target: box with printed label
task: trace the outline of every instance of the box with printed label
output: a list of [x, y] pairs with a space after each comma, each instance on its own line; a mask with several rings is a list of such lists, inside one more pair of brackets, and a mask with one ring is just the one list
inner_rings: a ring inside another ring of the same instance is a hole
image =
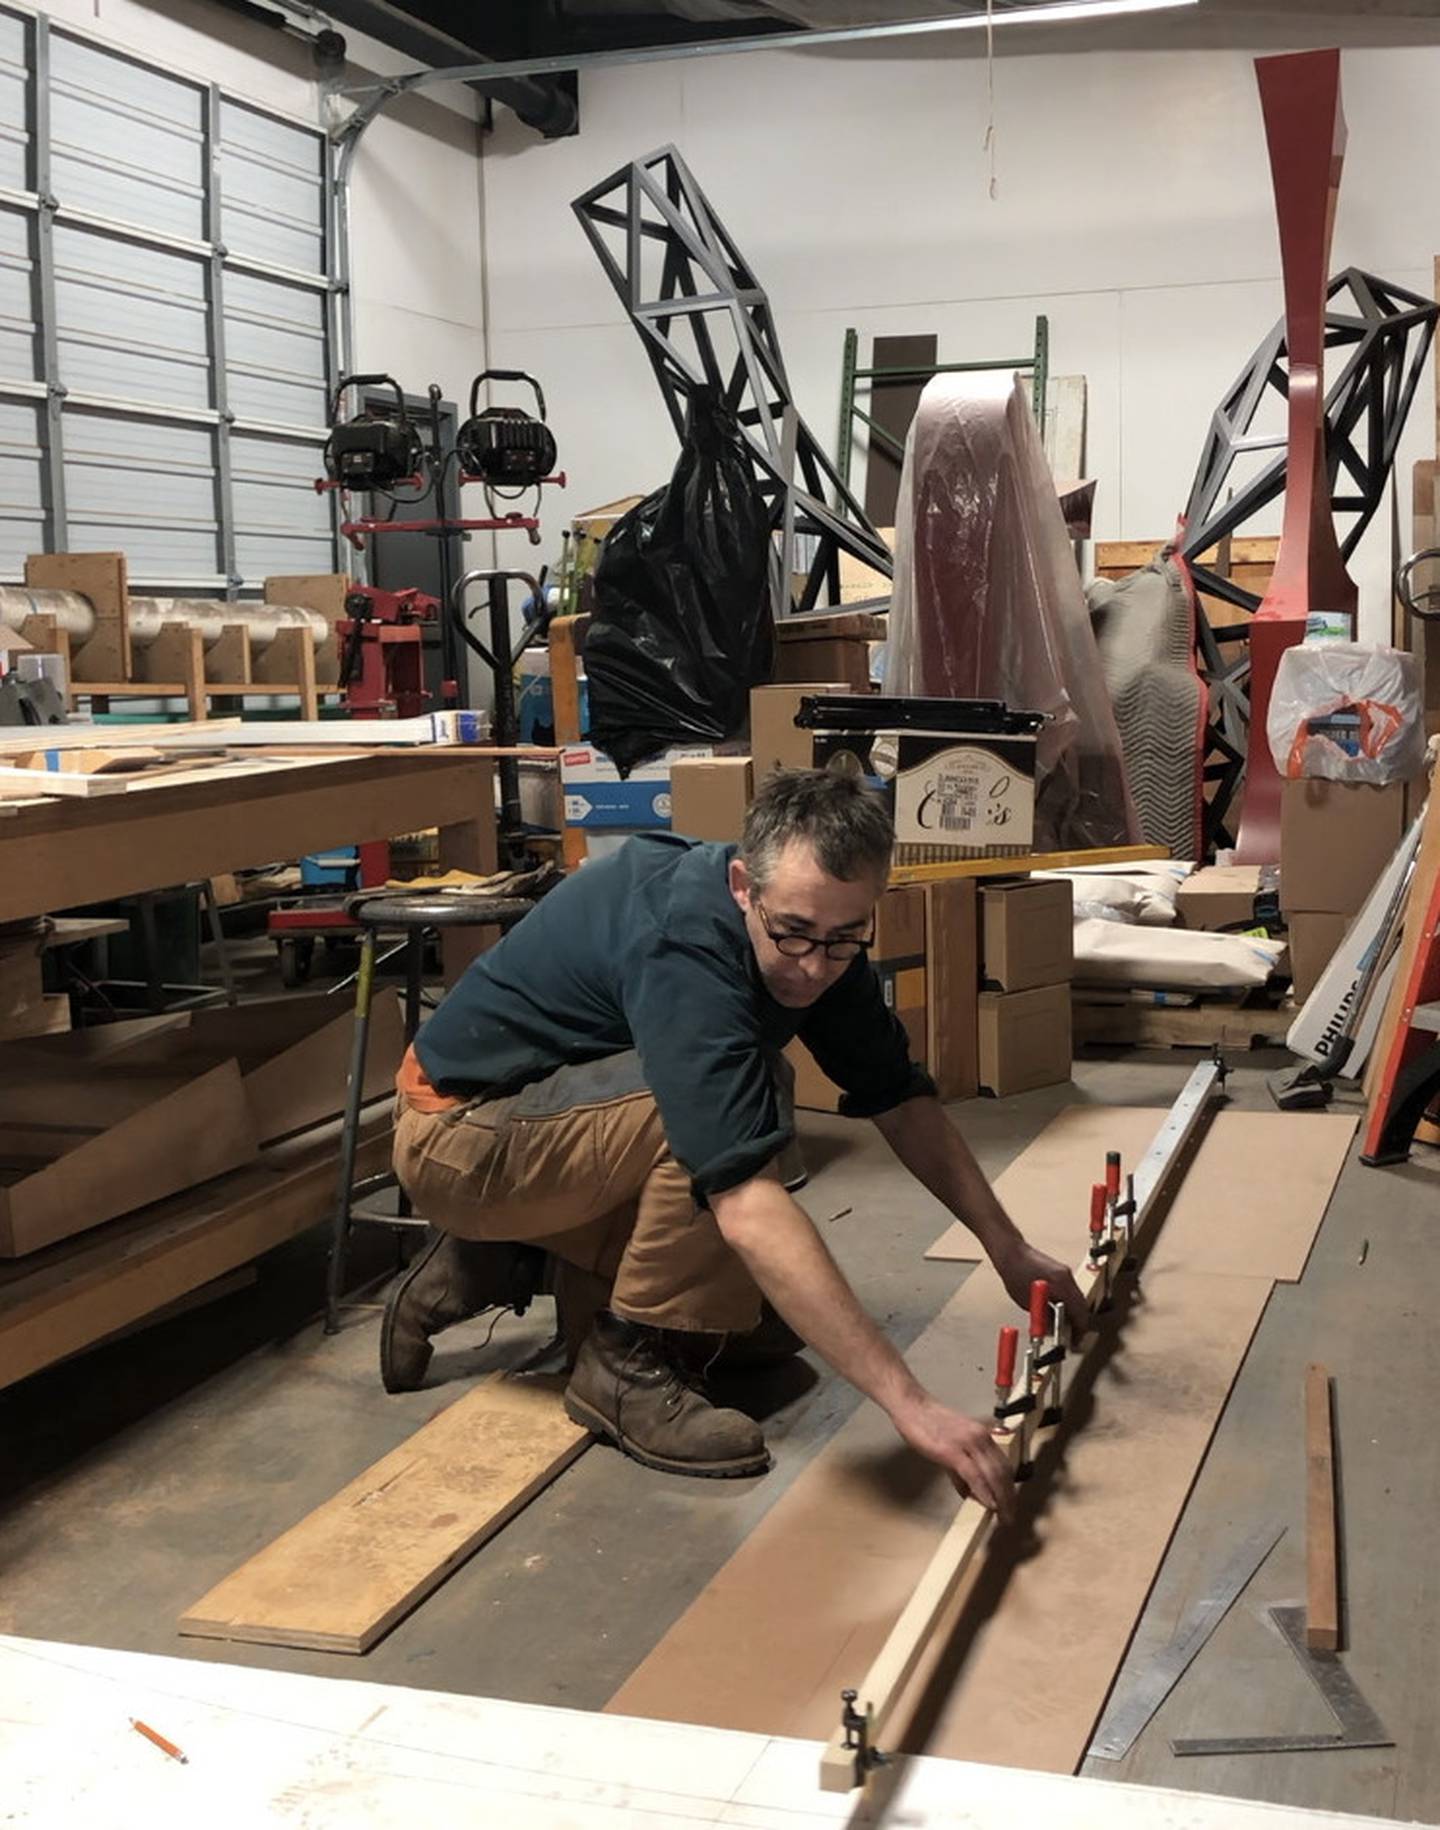
[[988, 736], [978, 739], [900, 730], [896, 739], [894, 786], [894, 816], [897, 844], [953, 846], [957, 855], [992, 855], [1028, 851], [1033, 846], [1036, 756], [1034, 736]]
[[590, 828], [629, 828], [668, 827], [671, 819], [671, 764], [678, 759], [714, 755], [712, 746], [674, 747], [650, 762], [635, 767], [624, 780], [612, 760], [593, 744], [568, 747], [562, 752], [561, 765], [566, 824]]

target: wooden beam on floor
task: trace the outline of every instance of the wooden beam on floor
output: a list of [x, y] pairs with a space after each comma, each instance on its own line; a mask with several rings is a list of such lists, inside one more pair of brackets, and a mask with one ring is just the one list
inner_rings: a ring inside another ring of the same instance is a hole
[[578, 1457], [593, 1439], [562, 1410], [562, 1379], [494, 1376], [486, 1379], [202, 1597], [179, 1620], [181, 1634], [353, 1654], [363, 1654]]
[[1307, 1601], [1306, 1642], [1312, 1651], [1336, 1652], [1340, 1644], [1339, 1581], [1331, 1382], [1325, 1366], [1311, 1362], [1305, 1373], [1306, 1512]]

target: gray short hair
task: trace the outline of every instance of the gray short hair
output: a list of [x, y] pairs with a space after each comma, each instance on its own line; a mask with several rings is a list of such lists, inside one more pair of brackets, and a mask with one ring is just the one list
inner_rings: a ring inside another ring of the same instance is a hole
[[836, 879], [850, 882], [869, 872], [883, 881], [888, 874], [894, 842], [892, 821], [879, 798], [856, 780], [820, 770], [797, 770], [777, 772], [762, 787], [746, 813], [740, 852], [754, 888], [764, 891], [782, 851], [794, 839], [811, 843], [822, 870]]

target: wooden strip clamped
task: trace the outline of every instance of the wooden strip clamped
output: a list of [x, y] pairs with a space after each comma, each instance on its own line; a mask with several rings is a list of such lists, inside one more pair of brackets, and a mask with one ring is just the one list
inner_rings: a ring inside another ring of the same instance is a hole
[[1311, 1650], [1335, 1652], [1340, 1645], [1340, 1612], [1332, 1396], [1330, 1378], [1324, 1366], [1313, 1363], [1306, 1367], [1305, 1388], [1307, 1612], [1306, 1617], [1306, 1643]]
[[[842, 1691], [840, 1724], [821, 1754], [820, 1789], [842, 1793], [865, 1784], [871, 1772], [889, 1758], [878, 1745], [940, 1621], [995, 1524], [994, 1514], [967, 1496], [860, 1686]], [[1030, 1344], [1021, 1378], [1005, 1395], [1002, 1379], [1015, 1371], [1016, 1329], [1001, 1329], [998, 1359], [995, 1444], [1019, 1478], [1032, 1462], [1034, 1435], [1057, 1422], [1065, 1345], [1057, 1319], [1053, 1344], [1048, 1349], [1048, 1287], [1040, 1281], [1030, 1290]], [[1218, 1058], [1197, 1068], [1164, 1120], [1134, 1175], [1134, 1210], [1128, 1229], [1137, 1242], [1161, 1210], [1165, 1186], [1215, 1095], [1223, 1091], [1225, 1070]], [[1106, 1215], [1121, 1186], [1121, 1162], [1107, 1162], [1107, 1183], [1096, 1185], [1091, 1204], [1089, 1251], [1075, 1278], [1081, 1294], [1092, 1315], [1108, 1306], [1116, 1241]], [[1077, 1362], [1099, 1354], [1101, 1341], [1093, 1329], [1075, 1347]]]

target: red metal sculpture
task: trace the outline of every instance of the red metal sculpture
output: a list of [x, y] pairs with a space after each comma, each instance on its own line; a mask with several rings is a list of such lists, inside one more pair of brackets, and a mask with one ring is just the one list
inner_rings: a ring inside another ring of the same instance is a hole
[[1250, 719], [1246, 785], [1237, 855], [1242, 862], [1275, 862], [1279, 859], [1280, 781], [1265, 737], [1269, 698], [1282, 652], [1303, 638], [1307, 613], [1314, 611], [1347, 612], [1353, 620], [1358, 595], [1341, 555], [1334, 522], [1326, 459], [1323, 367], [1325, 310], [1332, 234], [1346, 139], [1340, 94], [1340, 54], [1337, 49], [1256, 59], [1280, 234], [1288, 360], [1287, 481], [1281, 539], [1272, 581], [1251, 627]]

